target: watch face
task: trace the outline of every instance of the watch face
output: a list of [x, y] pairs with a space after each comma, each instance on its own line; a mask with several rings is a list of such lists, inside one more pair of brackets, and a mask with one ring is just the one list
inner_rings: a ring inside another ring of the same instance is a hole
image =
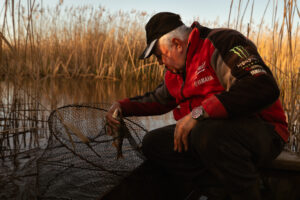
[[203, 111], [201, 106], [199, 107], [197, 107], [192, 110], [192, 117], [193, 119], [197, 119], [201, 117], [203, 115]]

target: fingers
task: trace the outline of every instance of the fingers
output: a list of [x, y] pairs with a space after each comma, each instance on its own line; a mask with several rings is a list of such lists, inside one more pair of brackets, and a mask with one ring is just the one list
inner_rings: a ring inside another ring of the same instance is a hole
[[174, 135], [174, 151], [182, 152], [184, 148], [184, 151], [187, 151], [188, 149], [188, 138], [187, 136], [189, 135], [185, 134], [180, 134], [180, 133], [176, 135], [176, 138]]
[[174, 151], [178, 151], [179, 153], [180, 139], [179, 138], [180, 136], [178, 132], [178, 125], [176, 125], [174, 135]]
[[115, 102], [110, 108], [107, 113], [106, 116], [105, 116], [108, 123], [113, 126], [116, 124], [120, 124], [120, 122], [116, 119], [113, 117], [113, 112], [114, 114], [115, 110], [119, 110], [117, 111], [122, 115], [121, 107], [119, 103], [117, 102]]
[[193, 119], [191, 113], [185, 116], [185, 117], [178, 121], [176, 127], [178, 126], [179, 127], [178, 130], [180, 132], [176, 134], [181, 135], [180, 140], [182, 142], [185, 151], [188, 151], [189, 144], [188, 139], [190, 137], [188, 137], [191, 131], [196, 125], [198, 122], [197, 120]]
[[196, 125], [197, 121], [191, 118], [189, 115], [185, 117], [177, 122], [175, 129], [174, 136], [174, 151], [182, 152], [184, 149], [184, 151], [188, 151], [188, 136], [193, 127]]
[[106, 115], [107, 129], [107, 134], [110, 135], [111, 135], [114, 130], [117, 130], [120, 125], [120, 122], [112, 117], [112, 114], [107, 113], [109, 114]]
[[110, 136], [116, 137], [117, 133], [117, 131], [120, 131], [118, 129], [120, 128], [118, 127], [113, 127], [107, 124], [106, 129], [106, 134]]
[[118, 130], [119, 126], [120, 128], [120, 123], [117, 119], [116, 120], [113, 116], [114, 111], [117, 109], [118, 109], [120, 114], [122, 114], [121, 109], [121, 107], [119, 103], [117, 102], [113, 104], [110, 108], [106, 114], [106, 116], [105, 116], [107, 124], [106, 131], [108, 135], [112, 135], [114, 130], [115, 131]]
[[182, 142], [184, 146], [184, 150], [187, 151], [188, 149], [188, 134], [184, 134], [182, 138]]
[[182, 133], [182, 129], [177, 126], [176, 125], [174, 136], [174, 151], [182, 152], [182, 138], [183, 134]]
[[112, 113], [107, 113], [106, 117], [106, 121], [112, 126], [115, 126], [120, 124], [120, 122], [116, 119], [112, 117]]
[[178, 138], [177, 140], [178, 136], [177, 130], [177, 126], [176, 124], [174, 135], [174, 151], [177, 151], [178, 147]]

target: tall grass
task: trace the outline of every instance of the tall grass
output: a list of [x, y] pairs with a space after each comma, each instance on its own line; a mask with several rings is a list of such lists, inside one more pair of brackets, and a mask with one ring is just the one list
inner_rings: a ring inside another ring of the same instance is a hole
[[[43, 1], [29, 0], [25, 1], [6, 0], [1, 4], [0, 15], [2, 22], [0, 32], [0, 76], [5, 77], [27, 77], [37, 80], [50, 77], [63, 77], [67, 78], [84, 77], [89, 77], [101, 79], [122, 80], [161, 80], [165, 70], [160, 67], [154, 58], [144, 61], [137, 60], [139, 55], [145, 47], [145, 39], [144, 26], [149, 15], [139, 11], [111, 13], [102, 7], [85, 6], [81, 7], [63, 7], [63, 0], [53, 8], [44, 8]], [[300, 74], [299, 69], [300, 63], [299, 37], [300, 26], [296, 21], [299, 17], [299, 9], [296, 0], [269, 0], [260, 19], [259, 25], [255, 26], [253, 22], [258, 17], [253, 15], [255, 0], [236, 1], [231, 0], [227, 26], [239, 30], [256, 43], [259, 51], [267, 65], [271, 68], [281, 89], [281, 99], [288, 118], [289, 128], [293, 132], [295, 126], [299, 126], [299, 103]], [[271, 11], [273, 15], [271, 25], [266, 25], [264, 21], [265, 13]], [[284, 4], [283, 16], [278, 16], [278, 4]], [[233, 4], [237, 4], [236, 16], [232, 16]], [[250, 11], [250, 19], [245, 18]], [[26, 1], [26, 5], [21, 4]]]
[[[54, 77], [63, 76], [69, 78], [81, 76], [117, 80], [125, 77], [138, 80], [145, 79], [160, 79], [163, 73], [163, 69], [159, 68], [156, 64], [155, 60], [151, 59], [145, 62], [138, 60], [138, 56], [144, 47], [144, 35], [143, 28], [147, 14], [141, 12], [133, 11], [129, 13], [120, 12], [112, 14], [101, 7], [95, 8], [91, 6], [87, 6], [74, 8], [72, 7], [66, 8], [59, 4], [54, 8], [43, 8], [41, 4], [38, 4], [34, 1], [28, 0], [28, 10], [25, 10], [20, 1], [14, 4], [14, 0], [6, 0], [3, 6], [4, 7], [2, 33], [2, 43], [1, 75], [16, 75], [25, 76], [33, 78]], [[11, 23], [6, 22], [10, 19]]]

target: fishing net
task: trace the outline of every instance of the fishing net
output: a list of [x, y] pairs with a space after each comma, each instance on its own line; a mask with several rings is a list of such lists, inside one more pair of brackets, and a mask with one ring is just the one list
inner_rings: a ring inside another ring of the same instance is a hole
[[131, 171], [141, 164], [143, 160], [143, 156], [140, 151], [141, 139], [147, 132], [143, 126], [137, 119], [131, 118], [124, 118], [124, 121], [130, 132], [130, 138], [125, 138], [123, 142], [123, 158], [117, 159], [117, 149], [112, 145], [113, 137], [106, 135], [106, 124], [105, 117], [109, 104], [88, 104], [86, 105], [70, 105], [58, 108], [51, 113], [48, 120], [50, 133], [51, 134], [48, 145], [43, 154], [38, 160], [37, 165], [37, 182], [39, 199], [98, 199], [116, 185]]

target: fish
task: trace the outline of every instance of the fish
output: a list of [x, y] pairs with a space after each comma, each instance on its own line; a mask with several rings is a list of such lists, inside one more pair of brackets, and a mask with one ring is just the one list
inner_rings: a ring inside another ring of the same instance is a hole
[[112, 117], [120, 122], [120, 125], [118, 125], [117, 130], [112, 130], [112, 134], [113, 140], [112, 145], [116, 148], [117, 152], [117, 159], [122, 158], [123, 158], [123, 154], [122, 150], [123, 142], [124, 138], [129, 138], [130, 135], [131, 137], [129, 130], [126, 125], [124, 121], [121, 116], [120, 110], [118, 109], [117, 109], [113, 112]]

